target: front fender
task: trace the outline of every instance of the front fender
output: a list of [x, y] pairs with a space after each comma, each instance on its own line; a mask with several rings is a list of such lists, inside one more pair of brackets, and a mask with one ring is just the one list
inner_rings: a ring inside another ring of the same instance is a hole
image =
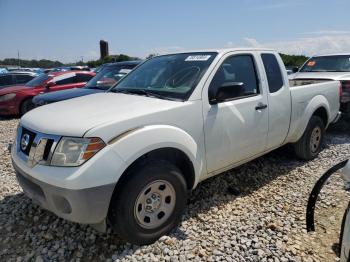
[[174, 148], [180, 150], [188, 156], [193, 165], [195, 173], [195, 182], [194, 187], [196, 186], [202, 173], [205, 169], [204, 156], [204, 151], [198, 144], [192, 136], [183, 130], [177, 127], [166, 125], [149, 125], [126, 132], [126, 135], [121, 135], [110, 141], [109, 144], [112, 148], [126, 163], [126, 168], [143, 155], [154, 150], [162, 148]]

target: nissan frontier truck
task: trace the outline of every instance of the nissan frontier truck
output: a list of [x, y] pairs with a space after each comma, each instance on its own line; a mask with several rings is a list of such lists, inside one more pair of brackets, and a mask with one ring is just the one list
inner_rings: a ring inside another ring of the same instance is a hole
[[134, 244], [150, 244], [178, 225], [186, 205], [187, 196], [201, 181], [247, 162], [289, 143], [294, 145], [296, 156], [305, 160], [316, 158], [321, 149], [325, 128], [339, 117], [339, 95], [340, 83], [336, 81], [299, 86], [290, 86], [284, 65], [278, 53], [269, 49], [233, 48], [174, 53], [155, 57], [143, 62], [107, 92], [77, 98], [47, 105], [33, 110], [21, 117], [11, 155], [18, 180], [25, 193], [44, 208], [67, 220], [91, 225], [103, 231], [110, 224], [120, 237]]

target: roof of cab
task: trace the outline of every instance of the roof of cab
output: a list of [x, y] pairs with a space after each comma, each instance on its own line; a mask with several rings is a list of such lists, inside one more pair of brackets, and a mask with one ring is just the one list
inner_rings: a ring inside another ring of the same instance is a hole
[[350, 56], [350, 53], [332, 53], [334, 54], [329, 54], [315, 55], [311, 57], [318, 57], [333, 56]]
[[267, 48], [259, 48], [245, 47], [241, 47], [239, 48], [227, 48], [209, 49], [202, 49], [186, 50], [174, 52], [164, 53], [165, 54], [172, 54], [191, 53], [203, 53], [208, 52], [225, 53], [239, 51], [265, 51], [270, 52], [275, 51], [275, 50]]

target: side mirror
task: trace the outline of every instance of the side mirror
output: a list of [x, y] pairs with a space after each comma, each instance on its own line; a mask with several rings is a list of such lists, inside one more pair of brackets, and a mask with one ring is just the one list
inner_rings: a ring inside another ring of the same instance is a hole
[[297, 73], [299, 71], [299, 67], [293, 67], [292, 69], [293, 73]]
[[49, 89], [52, 87], [56, 85], [56, 83], [54, 82], [49, 82], [46, 84], [46, 88]]
[[209, 103], [211, 104], [215, 104], [231, 100], [237, 97], [244, 95], [244, 83], [242, 82], [227, 82], [217, 88], [216, 93], [210, 95]]

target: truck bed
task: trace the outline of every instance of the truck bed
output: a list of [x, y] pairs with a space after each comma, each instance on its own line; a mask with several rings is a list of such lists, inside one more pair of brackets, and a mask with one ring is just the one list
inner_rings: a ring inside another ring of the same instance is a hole
[[292, 108], [291, 119], [291, 123], [288, 135], [288, 142], [296, 142], [304, 131], [308, 122], [308, 120], [313, 112], [312, 111], [313, 105], [317, 105], [322, 106], [323, 104], [325, 108], [329, 108], [329, 112], [327, 112], [328, 120], [327, 126], [336, 118], [339, 111], [339, 93], [340, 81], [321, 81], [317, 83], [309, 84], [296, 85], [296, 83], [291, 83], [290, 87]]

